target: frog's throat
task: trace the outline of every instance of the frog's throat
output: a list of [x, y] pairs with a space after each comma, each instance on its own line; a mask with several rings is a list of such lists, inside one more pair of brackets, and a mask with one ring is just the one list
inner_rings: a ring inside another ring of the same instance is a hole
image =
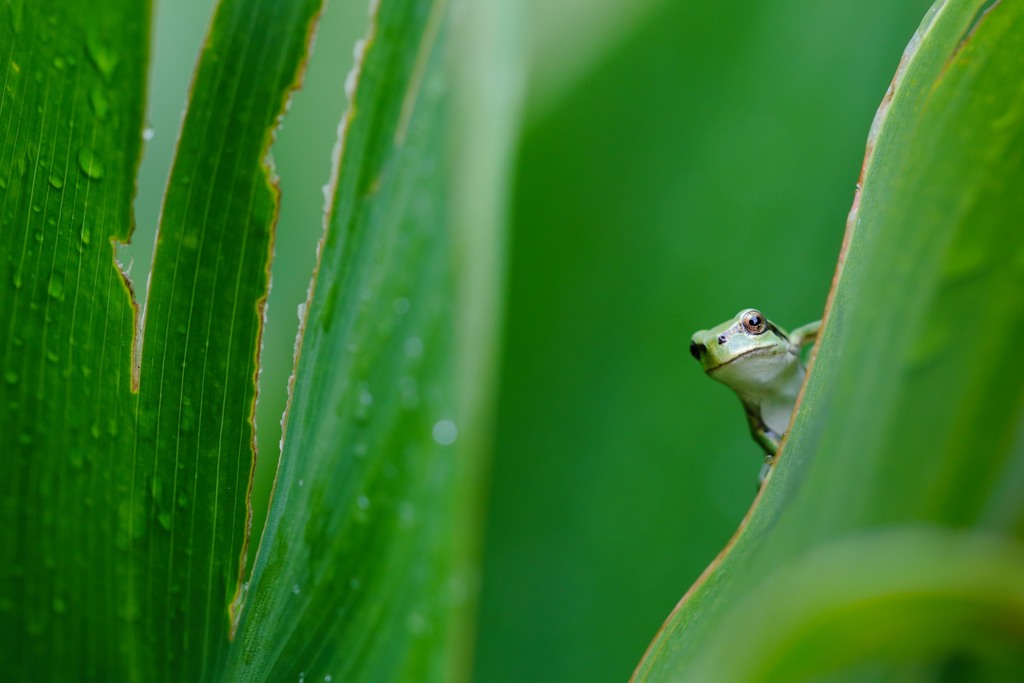
[[727, 361], [705, 371], [706, 375], [711, 375], [716, 371], [736, 361], [753, 355], [766, 354], [772, 354], [776, 352], [771, 348], [759, 347], [755, 347], [732, 358]]

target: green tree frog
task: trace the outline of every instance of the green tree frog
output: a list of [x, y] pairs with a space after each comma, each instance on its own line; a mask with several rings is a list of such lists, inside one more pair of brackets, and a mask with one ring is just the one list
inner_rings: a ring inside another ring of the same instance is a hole
[[788, 426], [806, 372], [800, 356], [802, 347], [815, 339], [820, 328], [820, 321], [805, 325], [788, 334], [766, 318], [757, 309], [745, 309], [729, 320], [709, 330], [698, 331], [692, 336], [690, 350], [694, 358], [699, 361], [708, 376], [730, 387], [739, 397], [744, 407], [753, 438], [765, 451], [765, 462], [759, 477], [759, 486], [768, 474], [782, 437]]

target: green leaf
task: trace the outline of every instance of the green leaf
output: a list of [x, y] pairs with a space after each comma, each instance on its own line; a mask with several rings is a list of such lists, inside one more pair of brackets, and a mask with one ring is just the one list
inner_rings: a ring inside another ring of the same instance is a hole
[[257, 1], [225, 0], [219, 4], [200, 59], [162, 211], [145, 314], [139, 393], [139, 429], [130, 506], [142, 506], [146, 520], [156, 519], [160, 527], [139, 542], [136, 556], [140, 610], [151, 617], [143, 634], [150, 643], [164, 643], [143, 678], [153, 680], [169, 669], [171, 679], [205, 680], [228, 643], [228, 609], [241, 585], [249, 520], [248, 498], [254, 454], [253, 418], [260, 330], [267, 289], [272, 233], [278, 203], [266, 159], [273, 132], [306, 54], [320, 0]]
[[[131, 577], [133, 509], [128, 505], [135, 400], [131, 390], [131, 357], [135, 317], [129, 292], [114, 260], [114, 243], [127, 240], [131, 231], [134, 176], [140, 150], [148, 42], [149, 3], [132, 0], [108, 0], [86, 3], [35, 3], [18, 0], [0, 5], [0, 68], [3, 72], [0, 119], [3, 141], [0, 151], [0, 365], [0, 453], [5, 471], [0, 484], [0, 629], [0, 668], [10, 680], [50, 680], [74, 675], [82, 679], [126, 679], [132, 653], [126, 641], [108, 637], [110, 633], [128, 633], [139, 625], [138, 605], [124, 590]], [[143, 519], [134, 528], [140, 535], [153, 527]]]
[[[851, 217], [825, 329], [801, 405], [772, 479], [729, 548], [677, 607], [637, 670], [636, 680], [688, 679], [712, 671], [726, 679], [802, 680], [850, 664], [850, 680], [879, 675], [864, 668], [865, 662], [883, 662], [881, 671], [941, 671], [956, 654], [970, 671], [997, 671], [1007, 652], [1020, 651], [1023, 634], [1002, 619], [1020, 619], [1018, 600], [1000, 576], [1019, 571], [1024, 511], [1024, 451], [1021, 430], [1024, 394], [1012, 360], [1024, 327], [1024, 236], [1021, 232], [1024, 131], [1024, 42], [1018, 31], [1024, 10], [1020, 3], [997, 3], [981, 16], [982, 2], [937, 2], [915, 37], [872, 130], [859, 199]], [[854, 595], [862, 595], [862, 615], [830, 625], [829, 656], [816, 657], [812, 630]], [[885, 640], [862, 635], [866, 624], [907, 623]], [[971, 552], [964, 562], [939, 570], [941, 556]], [[998, 551], [979, 550], [974, 534], [994, 536]], [[971, 625], [987, 635], [1001, 634], [982, 648]], [[872, 540], [882, 528], [893, 534], [885, 543]], [[743, 644], [765, 637], [772, 647]], [[801, 586], [788, 576], [797, 572], [808, 579]], [[928, 585], [935, 590], [923, 598], [915, 593]]]
[[18, 3], [6, 6], [7, 84], [1, 117], [15, 137], [5, 145], [6, 281], [15, 293], [2, 301], [10, 329], [4, 350], [3, 440], [16, 472], [4, 489], [4, 528], [14, 530], [13, 543], [5, 543], [3, 607], [21, 621], [4, 641], [3, 657], [14, 678], [63, 678], [69, 670], [96, 680], [207, 680], [229, 644], [228, 608], [240, 584], [248, 523], [247, 497], [252, 467], [256, 361], [276, 199], [264, 161], [276, 122], [305, 55], [319, 1], [253, 2], [227, 0], [219, 5], [199, 66], [165, 201], [146, 312], [136, 393], [132, 387], [133, 303], [113, 259], [115, 242], [127, 240], [141, 129], [149, 5], [119, 2], [45, 11]]
[[[383, 0], [377, 6], [359, 64], [318, 274], [304, 310], [304, 324], [278, 477], [228, 673], [231, 680], [448, 680], [465, 666], [465, 616], [477, 582], [471, 572], [482, 423], [489, 401], [501, 255], [500, 224], [517, 90], [506, 51], [512, 48], [501, 19], [516, 14], [503, 3]], [[457, 9], [474, 33], [457, 36], [452, 23]]]

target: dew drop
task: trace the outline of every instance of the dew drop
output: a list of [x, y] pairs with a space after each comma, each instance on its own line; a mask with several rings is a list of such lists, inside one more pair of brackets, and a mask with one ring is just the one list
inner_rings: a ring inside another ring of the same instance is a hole
[[4, 374], [4, 380], [8, 385], [13, 385], [17, 383], [19, 379], [19, 375], [13, 370], [7, 370]]
[[54, 174], [49, 177], [49, 182], [52, 187], [56, 189], [61, 189], [64, 184], [63, 178], [55, 174]]
[[171, 530], [171, 516], [169, 512], [162, 512], [158, 514], [158, 521], [160, 525], [164, 530], [169, 531]]
[[370, 501], [368, 497], [364, 495], [360, 495], [357, 499], [357, 503], [358, 507], [362, 510], [367, 510], [370, 506]]
[[97, 439], [101, 437], [101, 431], [98, 423], [93, 423], [90, 428], [90, 432], [93, 437]]
[[89, 178], [95, 180], [101, 180], [104, 176], [104, 169], [97, 155], [90, 149], [84, 147], [79, 150], [78, 158], [79, 168]]
[[189, 500], [187, 496], [183, 494], [179, 494], [177, 501], [177, 505], [181, 508], [187, 508]]
[[355, 419], [361, 423], [365, 423], [369, 421], [371, 415], [374, 399], [369, 387], [366, 383], [361, 383], [359, 389], [358, 404], [356, 408]]
[[20, 288], [22, 284], [22, 280], [20, 268], [12, 274], [12, 283], [15, 288]]
[[114, 53], [108, 45], [104, 44], [98, 36], [94, 35], [90, 35], [86, 42], [86, 46], [89, 56], [99, 72], [105, 80], [109, 80], [113, 73], [119, 60], [118, 55]]
[[57, 352], [51, 349], [46, 352], [46, 357], [49, 362], [55, 363], [59, 361], [59, 356]]
[[405, 340], [404, 347], [405, 355], [411, 358], [419, 357], [423, 352], [423, 342], [417, 337], [410, 337]]
[[104, 91], [101, 87], [97, 86], [91, 90], [89, 99], [91, 108], [98, 119], [105, 119], [109, 111], [109, 101]]
[[65, 289], [63, 277], [58, 275], [55, 275], [51, 277], [48, 287], [48, 294], [55, 299], [59, 301], [63, 301], [65, 297]]
[[300, 587], [298, 584], [294, 584], [291, 590], [292, 594], [296, 595], [300, 594]]
[[432, 435], [435, 442], [440, 445], [445, 446], [453, 444], [458, 436], [458, 431], [457, 427], [453, 421], [445, 419], [435, 423], [432, 430]]
[[80, 233], [80, 240], [83, 245], [88, 245], [91, 240], [91, 230], [87, 224], [83, 222]]
[[143, 131], [142, 136], [143, 140], [148, 142], [153, 139], [155, 135], [155, 130], [151, 127], [147, 126]]
[[190, 249], [197, 249], [199, 244], [199, 240], [197, 234], [193, 232], [190, 232], [183, 237], [182, 243], [185, 248]]

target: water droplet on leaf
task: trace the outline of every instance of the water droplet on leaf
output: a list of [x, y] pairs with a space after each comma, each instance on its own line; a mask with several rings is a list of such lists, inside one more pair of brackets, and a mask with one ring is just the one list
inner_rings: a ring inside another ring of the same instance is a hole
[[432, 435], [435, 442], [440, 445], [445, 446], [453, 444], [457, 438], [458, 434], [458, 429], [454, 422], [448, 419], [439, 421], [433, 426]]
[[361, 423], [365, 423], [369, 421], [372, 411], [374, 399], [369, 387], [366, 383], [361, 383], [359, 389], [358, 402], [355, 413], [355, 419]]
[[423, 342], [417, 337], [409, 337], [404, 344], [404, 351], [407, 357], [414, 358], [423, 354]]
[[109, 110], [109, 101], [104, 91], [101, 87], [97, 86], [90, 91], [90, 105], [95, 115], [100, 119], [105, 119]]
[[48, 294], [55, 299], [59, 301], [63, 301], [65, 294], [65, 290], [63, 277], [55, 274], [51, 278], [48, 287]]
[[79, 167], [84, 174], [91, 179], [96, 180], [101, 180], [104, 176], [104, 169], [99, 159], [92, 150], [83, 147], [79, 152], [78, 157]]
[[96, 35], [90, 35], [86, 42], [87, 51], [90, 57], [97, 69], [104, 79], [109, 80], [113, 73], [119, 60], [118, 55]]

